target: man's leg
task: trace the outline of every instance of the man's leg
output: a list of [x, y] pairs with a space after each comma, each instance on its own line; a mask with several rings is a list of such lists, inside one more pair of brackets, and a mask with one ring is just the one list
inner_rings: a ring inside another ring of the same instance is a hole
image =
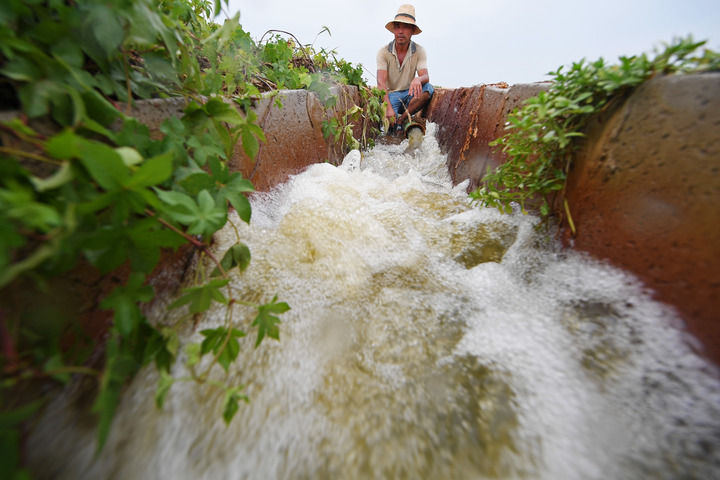
[[407, 90], [403, 91], [399, 91], [389, 92], [388, 96], [391, 106], [395, 112], [397, 118], [405, 109], [406, 104], [408, 95]]
[[388, 133], [393, 135], [402, 133], [402, 124], [398, 120], [400, 116], [406, 109], [412, 99], [407, 90], [399, 91], [389, 92], [388, 96], [391, 106], [395, 112], [395, 124], [390, 126]]
[[428, 83], [423, 86], [423, 90], [420, 96], [416, 97], [412, 97], [407, 107], [406, 111], [401, 114], [396, 123], [402, 125], [408, 121], [409, 115], [413, 115], [424, 108], [429, 102], [434, 92], [433, 86]]

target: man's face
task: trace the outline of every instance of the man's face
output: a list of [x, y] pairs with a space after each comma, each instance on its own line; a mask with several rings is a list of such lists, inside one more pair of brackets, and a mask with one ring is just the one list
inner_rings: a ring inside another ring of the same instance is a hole
[[394, 32], [395, 40], [397, 45], [405, 45], [409, 43], [412, 35], [414, 32], [414, 26], [405, 23], [399, 22], [394, 22]]

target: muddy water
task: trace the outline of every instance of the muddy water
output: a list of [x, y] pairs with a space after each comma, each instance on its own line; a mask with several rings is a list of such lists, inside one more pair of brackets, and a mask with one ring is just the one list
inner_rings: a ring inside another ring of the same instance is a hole
[[[232, 288], [247, 300], [266, 302], [276, 293], [293, 308], [282, 316], [279, 342], [270, 339], [255, 351], [251, 309], [236, 305], [232, 313], [236, 325], [251, 332], [227, 378], [217, 366], [216, 379], [245, 387], [251, 403], [242, 406], [229, 427], [221, 420], [223, 393], [179, 382], [173, 386], [162, 411], [153, 405], [157, 374], [151, 369], [141, 372], [125, 393], [105, 450], [94, 459], [94, 426], [72, 404], [72, 388], [57, 399], [29, 439], [30, 460], [40, 478], [195, 479], [513, 478], [550, 479], [715, 478], [720, 477], [720, 384], [716, 371], [696, 356], [673, 311], [651, 300], [646, 290], [630, 275], [556, 246], [547, 230], [536, 230], [537, 218], [469, 207], [463, 184], [453, 189], [432, 131], [432, 124], [420, 147], [381, 146], [368, 153], [351, 152], [340, 167], [318, 164], [272, 192], [254, 197], [252, 226], [236, 220], [216, 238], [221, 252], [240, 239], [249, 245], [254, 259], [246, 272], [233, 274]], [[197, 331], [224, 323], [225, 309], [214, 309], [182, 334], [181, 344], [202, 340]], [[172, 374], [178, 378], [188, 375], [179, 361]], [[158, 308], [154, 321], [168, 321], [167, 313]]]

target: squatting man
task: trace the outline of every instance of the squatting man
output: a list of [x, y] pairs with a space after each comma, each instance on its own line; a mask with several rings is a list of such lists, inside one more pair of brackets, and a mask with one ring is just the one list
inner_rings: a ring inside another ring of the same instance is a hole
[[394, 40], [380, 49], [377, 54], [377, 78], [378, 88], [387, 92], [384, 98], [387, 105], [385, 115], [389, 122], [392, 132], [402, 128], [412, 115], [424, 108], [429, 102], [434, 92], [433, 88], [429, 81], [426, 52], [424, 48], [412, 40], [412, 36], [422, 33], [416, 22], [414, 5], [405, 4], [400, 6], [393, 20], [387, 23], [385, 28], [394, 35]]

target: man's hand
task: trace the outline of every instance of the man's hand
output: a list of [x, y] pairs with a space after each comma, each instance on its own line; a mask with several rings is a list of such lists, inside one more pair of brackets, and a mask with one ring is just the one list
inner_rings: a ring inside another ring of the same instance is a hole
[[[387, 93], [385, 93], [384, 100], [386, 108], [385, 117], [391, 125], [395, 123], [395, 112], [390, 103], [389, 97]], [[378, 70], [377, 73], [378, 89], [387, 91], [387, 86], [388, 74], [387, 70]]]
[[394, 124], [395, 122], [395, 112], [391, 105], [388, 103], [386, 103], [386, 111], [385, 116], [388, 120], [390, 124]]
[[409, 89], [409, 94], [413, 96], [414, 98], [418, 98], [421, 95], [422, 91], [422, 83], [419, 77], [415, 77], [411, 82]]

